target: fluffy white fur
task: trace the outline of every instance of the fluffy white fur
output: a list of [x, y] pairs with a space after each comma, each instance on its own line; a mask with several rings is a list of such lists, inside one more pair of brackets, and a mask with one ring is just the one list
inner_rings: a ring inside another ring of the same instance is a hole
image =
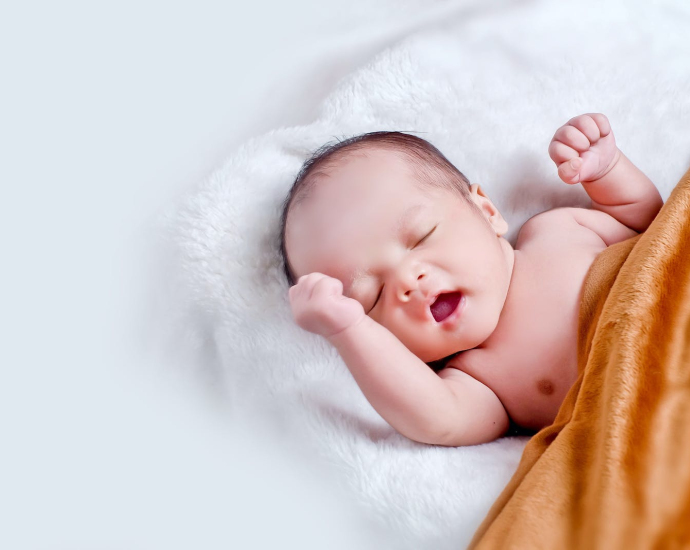
[[403, 438], [385, 423], [364, 398], [338, 355], [325, 341], [298, 328], [292, 321], [277, 248], [281, 203], [304, 159], [326, 141], [363, 132], [386, 129], [413, 132], [431, 141], [474, 182], [480, 182], [510, 223], [509, 238], [513, 244], [521, 224], [537, 212], [561, 205], [587, 206], [584, 190], [561, 183], [546, 150], [554, 131], [575, 114], [601, 111], [610, 118], [619, 146], [657, 185], [665, 199], [690, 162], [690, 40], [690, 9], [681, 2], [504, 2], [459, 4], [444, 21], [430, 24], [386, 50], [338, 84], [322, 105], [317, 119], [307, 126], [277, 129], [242, 145], [214, 174], [189, 196], [170, 222], [179, 254], [176, 264], [189, 300], [175, 322], [186, 338], [213, 351], [208, 363], [238, 419], [261, 415], [308, 452], [337, 465], [342, 474], [340, 481], [353, 490], [367, 513], [401, 533], [403, 547], [459, 548], [465, 544], [516, 467], [526, 438], [508, 438], [470, 449], [423, 446]]

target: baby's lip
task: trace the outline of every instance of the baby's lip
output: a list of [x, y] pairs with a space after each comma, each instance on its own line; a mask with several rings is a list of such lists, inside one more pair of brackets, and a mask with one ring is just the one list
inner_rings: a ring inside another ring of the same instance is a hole
[[463, 297], [462, 293], [458, 291], [441, 291], [430, 298], [428, 305], [430, 314], [436, 323], [440, 323], [451, 316], [457, 309]]

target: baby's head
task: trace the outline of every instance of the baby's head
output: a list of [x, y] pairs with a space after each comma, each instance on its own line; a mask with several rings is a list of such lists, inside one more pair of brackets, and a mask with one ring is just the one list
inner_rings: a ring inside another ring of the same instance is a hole
[[360, 302], [369, 316], [387, 328], [421, 360], [431, 362], [480, 345], [495, 329], [506, 298], [513, 266], [513, 249], [502, 236], [509, 229], [502, 216], [477, 184], [472, 184], [431, 144], [418, 137], [397, 132], [374, 132], [322, 147], [303, 165], [284, 204], [281, 233], [281, 250], [288, 280], [293, 285], [300, 276], [318, 271], [340, 280], [344, 288], [343, 294]]

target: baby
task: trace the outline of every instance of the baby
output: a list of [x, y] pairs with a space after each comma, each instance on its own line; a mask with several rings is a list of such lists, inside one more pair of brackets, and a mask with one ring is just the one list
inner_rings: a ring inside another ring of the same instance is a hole
[[[472, 184], [432, 145], [418, 137], [396, 132], [374, 132], [322, 148], [304, 164], [286, 201], [283, 214], [282, 249], [286, 272], [292, 283], [288, 296], [297, 325], [326, 338], [338, 351], [369, 402], [388, 423], [405, 436], [422, 443], [455, 446], [485, 443], [504, 435], [511, 424], [534, 431], [552, 423], [566, 394], [578, 376], [576, 346], [581, 286], [594, 258], [606, 247], [645, 231], [664, 203], [653, 183], [618, 150], [608, 119], [602, 114], [578, 115], [556, 131], [548, 150], [560, 177], [567, 184], [581, 183], [592, 201], [592, 208], [558, 208], [534, 216], [522, 226], [514, 249], [504, 237], [508, 224], [478, 184]], [[442, 368], [436, 372], [426, 364], [441, 360]]]

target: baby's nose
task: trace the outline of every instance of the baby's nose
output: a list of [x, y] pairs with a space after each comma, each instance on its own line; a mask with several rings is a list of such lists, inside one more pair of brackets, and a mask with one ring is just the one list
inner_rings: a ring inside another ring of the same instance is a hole
[[402, 277], [399, 284], [397, 292], [398, 294], [398, 298], [403, 302], [409, 302], [412, 298], [413, 291], [420, 290], [420, 283], [422, 279], [426, 277], [426, 272], [422, 268], [408, 274], [407, 277]]

